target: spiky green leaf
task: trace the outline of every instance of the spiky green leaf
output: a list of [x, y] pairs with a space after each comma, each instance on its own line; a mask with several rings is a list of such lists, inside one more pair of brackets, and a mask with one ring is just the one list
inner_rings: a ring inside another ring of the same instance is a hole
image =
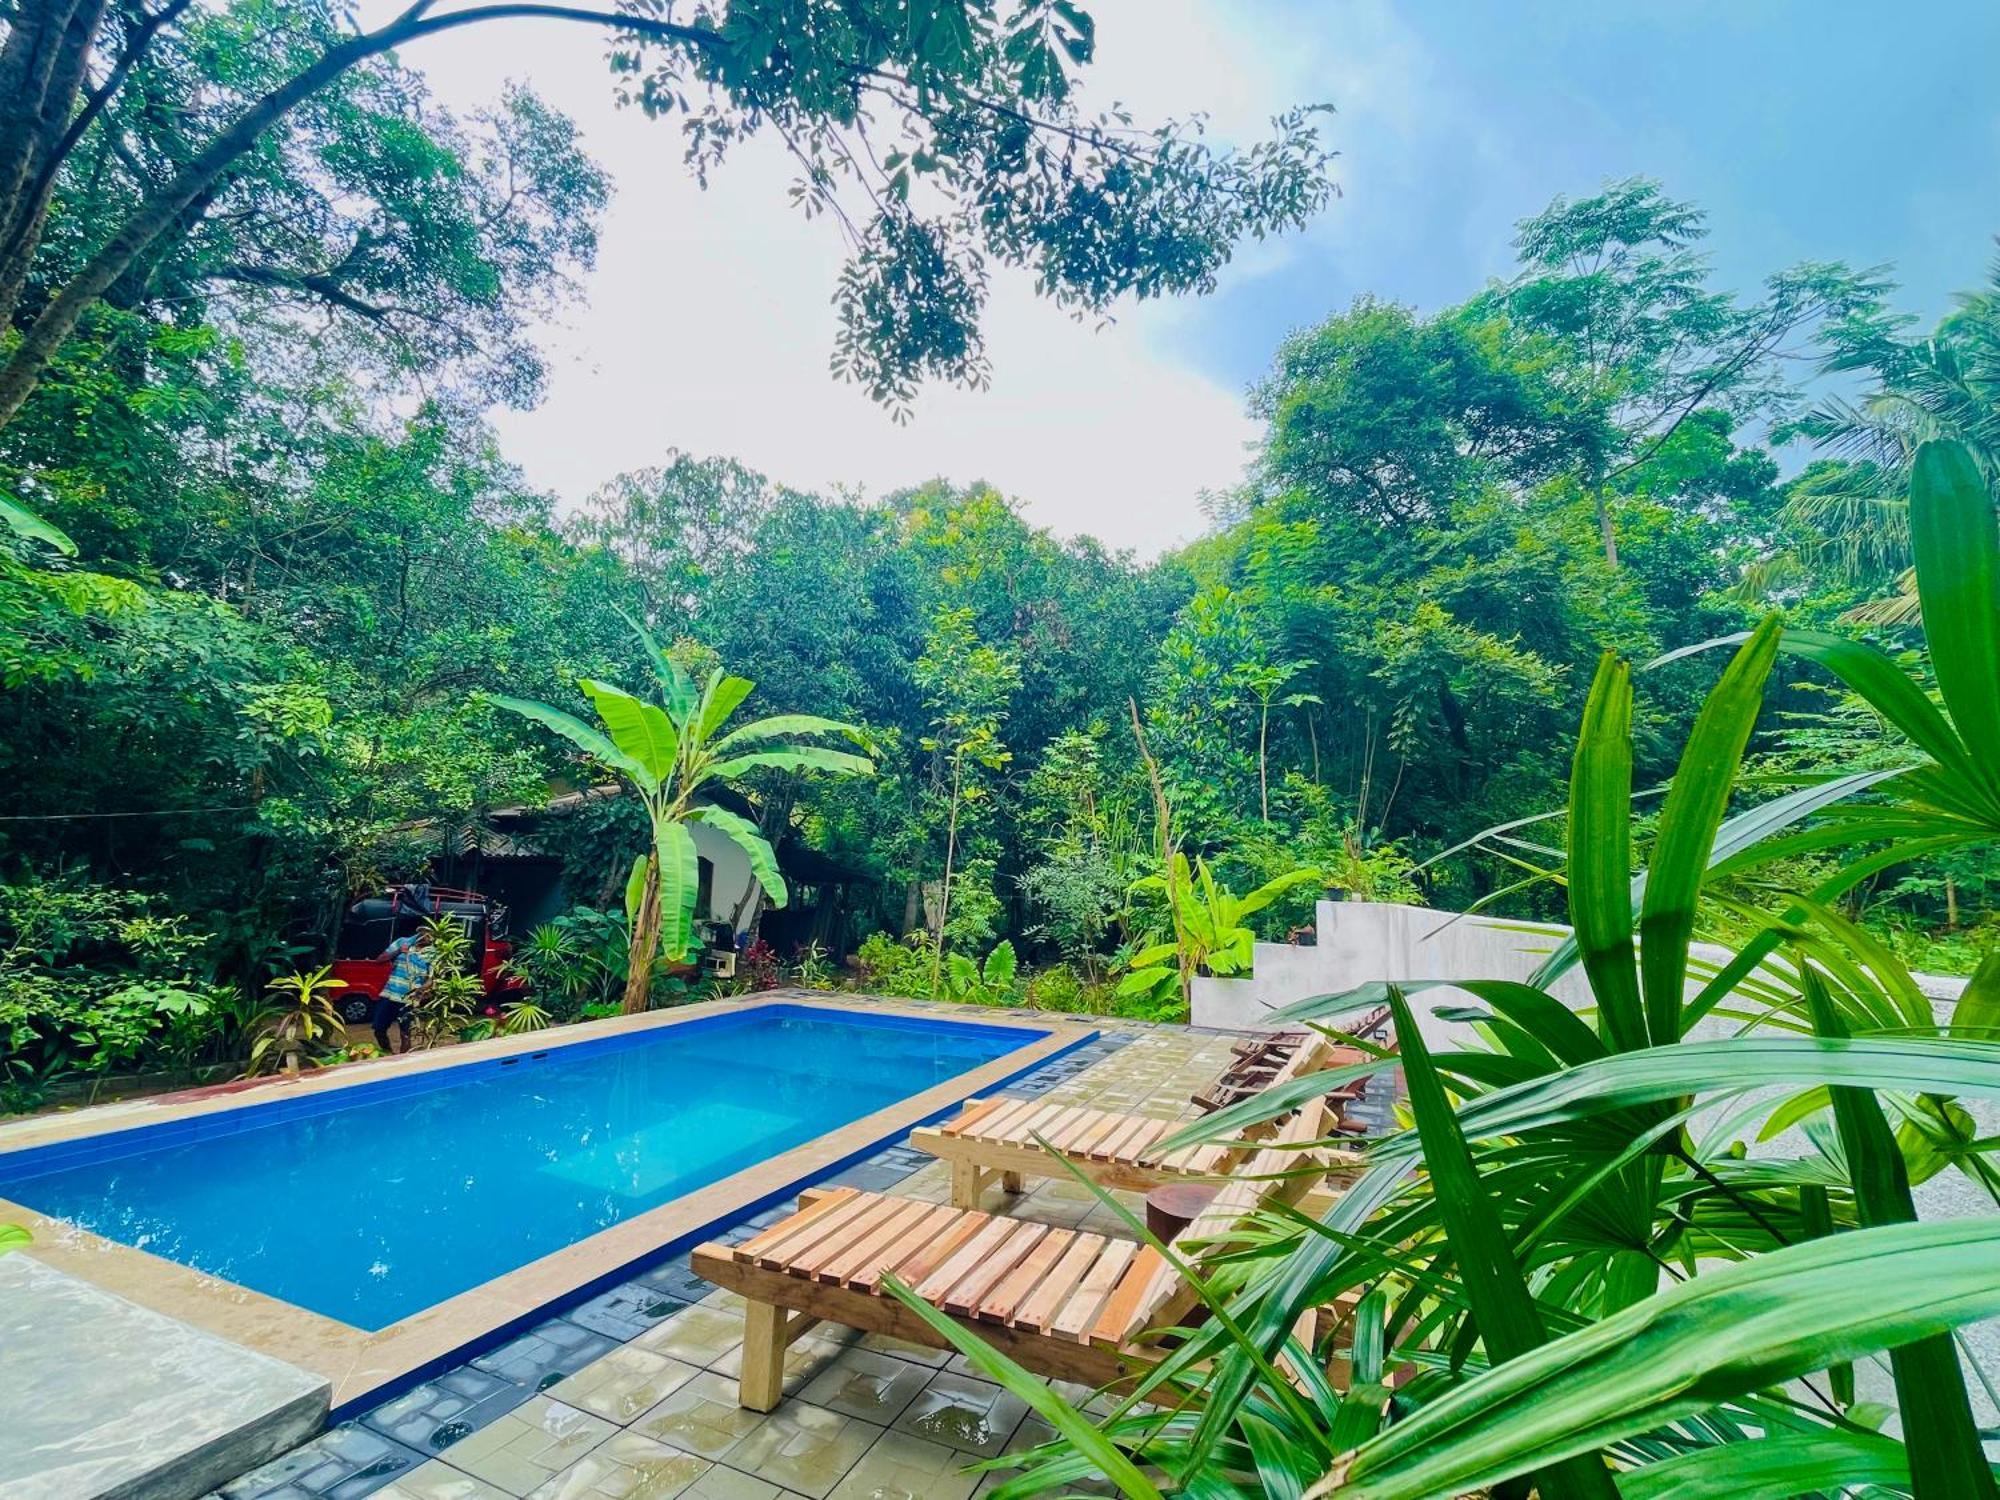
[[1764, 687], [1777, 651], [1781, 623], [1775, 615], [1764, 620], [1734, 656], [1699, 711], [1662, 810], [1641, 909], [1640, 966], [1648, 1032], [1654, 1045], [1663, 1045], [1680, 1037], [1689, 948], [1705, 873], [1748, 740], [1762, 706]]
[[1932, 440], [1919, 447], [1912, 466], [1909, 516], [1916, 575], [1931, 659], [1941, 696], [1988, 792], [2000, 799], [2000, 535], [1996, 535], [1994, 499], [1969, 451], [1959, 441]]
[[[1416, 1123], [1439, 1214], [1488, 1358], [1495, 1363], [1524, 1355], [1545, 1341], [1546, 1331], [1493, 1200], [1482, 1183], [1451, 1104], [1401, 989], [1391, 984], [1386, 992], [1402, 1051], [1410, 1108]], [[1600, 1457], [1583, 1452], [1538, 1473], [1538, 1491], [1548, 1500], [1617, 1499], [1617, 1491]]]
[[1311, 1494], [1346, 1500], [1411, 1500], [1462, 1493], [1711, 1409], [1719, 1403], [2000, 1312], [2000, 1280], [1991, 1273], [2000, 1251], [2000, 1220], [1974, 1218], [1867, 1229], [1798, 1244], [1693, 1277], [1451, 1388], [1348, 1456]]
[[1645, 1046], [1646, 1034], [1633, 939], [1633, 890], [1630, 849], [1632, 761], [1631, 738], [1632, 697], [1629, 667], [1608, 651], [1601, 658], [1584, 713], [1573, 758], [1568, 845], [1568, 900], [1577, 949], [1591, 983], [1604, 1040], [1619, 1051]]

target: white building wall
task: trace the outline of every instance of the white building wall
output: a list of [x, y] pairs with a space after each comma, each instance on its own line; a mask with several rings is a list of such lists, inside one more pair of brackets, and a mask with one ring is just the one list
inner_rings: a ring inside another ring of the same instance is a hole
[[[714, 869], [708, 910], [697, 913], [698, 920], [731, 921], [742, 905], [747, 919], [751, 910], [743, 901], [754, 883], [748, 860], [742, 850], [723, 833], [705, 824], [688, 824], [699, 857], [709, 861]], [[743, 924], [738, 924], [738, 932], [745, 930]]]
[[[1192, 1019], [1198, 1025], [1240, 1029], [1269, 1029], [1271, 1011], [1315, 995], [1337, 993], [1373, 981], [1484, 979], [1526, 980], [1552, 949], [1570, 933], [1568, 927], [1464, 915], [1421, 907], [1371, 903], [1322, 901], [1317, 906], [1317, 947], [1256, 943], [1252, 975], [1240, 978], [1194, 980]], [[1463, 1042], [1463, 1027], [1437, 1017], [1436, 1010], [1474, 1003], [1472, 995], [1454, 988], [1439, 988], [1409, 997], [1427, 1041], [1434, 1045]], [[1588, 984], [1580, 967], [1573, 967], [1551, 989], [1557, 997], [1577, 1006], [1589, 1005]], [[1936, 1002], [1952, 1002], [1964, 988], [1964, 979], [1918, 975], [1919, 984]], [[1696, 1029], [1699, 1035], [1724, 1035], [1733, 1027], [1712, 1019]], [[1696, 953], [1720, 963], [1726, 950], [1697, 944]]]

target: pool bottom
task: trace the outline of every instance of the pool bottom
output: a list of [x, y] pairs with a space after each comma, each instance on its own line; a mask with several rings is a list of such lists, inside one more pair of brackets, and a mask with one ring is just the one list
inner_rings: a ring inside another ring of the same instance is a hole
[[[333, 1383], [336, 1415], [379, 1403], [681, 1253], [723, 1227], [784, 1201], [805, 1186], [900, 1141], [912, 1128], [948, 1114], [967, 1098], [992, 1091], [1093, 1040], [1096, 1031], [1037, 1019], [1031, 1023], [982, 1012], [977, 1022], [1023, 1032], [1024, 1046], [683, 1197], [677, 1198], [372, 1333], [97, 1236], [0, 1199], [0, 1220], [23, 1223], [35, 1238], [29, 1253], [67, 1272], [232, 1341], [327, 1376]], [[963, 1015], [904, 1003], [843, 1003], [794, 992], [594, 1023], [572, 1039], [541, 1032], [533, 1042], [514, 1037], [476, 1045], [478, 1057], [429, 1055], [361, 1066], [274, 1087], [319, 1092], [379, 1082], [391, 1068], [450, 1066], [677, 1024], [766, 1004], [926, 1021], [957, 1020]], [[230, 1098], [110, 1108], [105, 1131], [256, 1106], [263, 1090]], [[95, 1134], [73, 1116], [0, 1130], [0, 1148]]]

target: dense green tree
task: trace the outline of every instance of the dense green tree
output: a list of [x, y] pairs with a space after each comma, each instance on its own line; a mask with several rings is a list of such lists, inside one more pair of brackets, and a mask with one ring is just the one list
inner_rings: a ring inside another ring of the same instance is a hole
[[1783, 411], [1793, 396], [1782, 362], [1803, 330], [1842, 317], [1880, 292], [1881, 278], [1834, 263], [1805, 263], [1770, 275], [1759, 297], [1745, 303], [1712, 287], [1710, 265], [1700, 247], [1708, 232], [1701, 209], [1669, 198], [1653, 180], [1632, 177], [1576, 201], [1561, 198], [1518, 227], [1519, 273], [1477, 304], [1495, 306], [1522, 331], [1553, 346], [1544, 377], [1560, 401], [1575, 450], [1573, 474], [1592, 502], [1606, 558], [1615, 568], [1619, 561], [1617, 485], [1661, 457], [1686, 423], [1705, 411], [1722, 411], [1739, 422]]

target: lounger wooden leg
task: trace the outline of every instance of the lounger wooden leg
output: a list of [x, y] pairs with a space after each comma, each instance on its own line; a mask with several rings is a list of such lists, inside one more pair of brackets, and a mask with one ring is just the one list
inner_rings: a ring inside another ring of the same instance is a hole
[[784, 1358], [787, 1345], [787, 1310], [775, 1304], [749, 1299], [745, 1307], [746, 1327], [742, 1356], [739, 1403], [744, 1408], [761, 1412], [773, 1410], [782, 1397]]
[[1003, 1190], [1009, 1194], [1018, 1195], [1025, 1191], [1025, 1179], [1022, 1173], [1014, 1171], [1002, 1171], [1001, 1180]]
[[953, 1159], [951, 1170], [951, 1206], [958, 1209], [979, 1209], [986, 1173], [975, 1164], [962, 1158]]

